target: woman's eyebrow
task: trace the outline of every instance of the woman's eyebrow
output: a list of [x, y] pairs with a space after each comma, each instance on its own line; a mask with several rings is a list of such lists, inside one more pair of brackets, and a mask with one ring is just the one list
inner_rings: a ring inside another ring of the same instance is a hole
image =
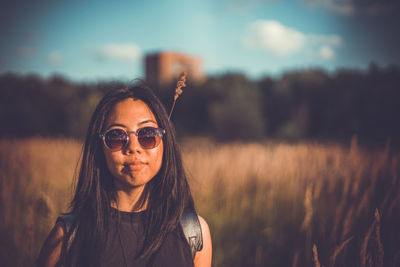
[[123, 124], [119, 123], [114, 123], [110, 125], [109, 124], [108, 128], [115, 127], [116, 126], [124, 128], [125, 128], [127, 127]]
[[[128, 128], [127, 126], [121, 123], [113, 123], [106, 128], [118, 127], [127, 128]], [[138, 122], [138, 126], [140, 126], [147, 123], [152, 123], [157, 124], [154, 120], [150, 119], [146, 120], [145, 120], [139, 123]]]
[[139, 123], [138, 125], [142, 125], [148, 123], [152, 123], [157, 124], [154, 120], [150, 119], [146, 120], [145, 120]]

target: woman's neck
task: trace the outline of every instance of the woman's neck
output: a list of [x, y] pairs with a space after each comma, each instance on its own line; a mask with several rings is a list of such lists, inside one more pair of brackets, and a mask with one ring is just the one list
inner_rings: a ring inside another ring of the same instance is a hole
[[117, 189], [117, 199], [116, 201], [111, 203], [111, 206], [121, 211], [130, 212], [134, 211], [137, 212], [141, 211], [146, 210], [147, 206], [147, 199], [145, 202], [141, 207], [138, 207], [139, 201], [144, 189], [144, 185], [140, 187], [131, 188], [128, 190], [124, 189], [126, 190]]

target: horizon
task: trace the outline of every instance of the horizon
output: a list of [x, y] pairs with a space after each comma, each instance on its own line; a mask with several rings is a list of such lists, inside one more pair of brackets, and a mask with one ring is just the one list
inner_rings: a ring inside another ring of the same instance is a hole
[[[256, 82], [269, 78], [277, 80], [281, 79], [286, 75], [297, 73], [322, 72], [331, 77], [339, 73], [348, 71], [353, 72], [357, 72], [367, 74], [374, 68], [383, 71], [393, 68], [400, 69], [400, 64], [390, 64], [383, 66], [376, 64], [376, 62], [370, 62], [370, 64], [364, 67], [339, 67], [333, 70], [330, 70], [319, 67], [301, 68], [286, 69], [274, 74], [266, 73], [257, 77], [253, 77], [244, 72], [227, 70], [216, 73], [206, 74], [206, 79], [212, 77], [218, 77], [231, 74], [245, 76], [249, 81]], [[64, 73], [58, 72], [49, 73], [45, 75], [34, 71], [23, 73], [7, 70], [9, 71], [0, 72], [0, 77], [8, 75], [13, 75], [24, 78], [30, 76], [35, 76], [45, 81], [55, 78], [60, 78], [73, 83], [79, 83], [124, 82], [131, 82], [138, 79], [145, 81], [146, 79], [145, 75], [136, 77], [94, 77], [87, 79], [77, 79], [69, 76]]]

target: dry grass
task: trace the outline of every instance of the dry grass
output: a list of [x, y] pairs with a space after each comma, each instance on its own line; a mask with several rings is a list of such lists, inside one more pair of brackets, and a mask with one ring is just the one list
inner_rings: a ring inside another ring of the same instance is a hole
[[[368, 151], [358, 147], [354, 141], [349, 149], [338, 145], [296, 144], [215, 144], [208, 140], [194, 139], [183, 142], [184, 163], [189, 173], [190, 181], [199, 212], [209, 223], [212, 232], [214, 249], [213, 266], [310, 266], [318, 264], [325, 266], [396, 266], [400, 263], [399, 232], [400, 189], [399, 172], [400, 154], [390, 152], [389, 146], [385, 150]], [[79, 143], [69, 140], [26, 139], [26, 140], [0, 140], [0, 211], [0, 266], [27, 266], [31, 265], [46, 235], [59, 213], [65, 210], [70, 194], [70, 184], [81, 147]]]
[[182, 72], [176, 86], [175, 91], [174, 97], [173, 104], [170, 111], [168, 118], [169, 119], [170, 119], [175, 106], [176, 102], [179, 97], [183, 92], [182, 87], [186, 87], [187, 72]]
[[70, 186], [81, 147], [77, 142], [70, 140], [49, 140], [38, 138], [34, 139], [14, 140], [0, 140], [0, 209], [0, 232], [1, 236], [0, 247], [0, 260], [1, 266], [30, 266], [37, 254], [44, 239], [59, 213], [66, 210], [68, 200], [71, 194]]
[[[215, 249], [214, 262], [216, 266], [314, 266], [314, 259], [313, 243], [318, 245], [319, 264], [326, 266], [359, 266], [365, 260], [357, 256], [363, 248], [363, 243], [367, 242], [364, 257], [371, 257], [373, 266], [397, 266], [399, 259], [395, 259], [400, 251], [398, 244], [400, 236], [396, 225], [400, 222], [399, 211], [400, 205], [399, 154], [391, 153], [389, 148], [377, 151], [369, 151], [358, 147], [355, 139], [349, 148], [336, 145], [322, 145], [301, 143], [296, 145], [282, 144], [215, 144], [202, 140], [192, 140], [184, 144], [185, 164], [191, 175], [191, 182], [199, 211], [205, 215], [212, 227]], [[378, 223], [375, 210], [379, 211], [381, 223]], [[373, 227], [373, 233], [367, 237], [369, 227]]]

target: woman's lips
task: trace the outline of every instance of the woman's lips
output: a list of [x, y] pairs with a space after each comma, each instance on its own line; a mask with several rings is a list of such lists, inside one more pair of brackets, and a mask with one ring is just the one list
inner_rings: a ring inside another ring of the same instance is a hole
[[125, 169], [129, 171], [138, 171], [143, 169], [147, 164], [145, 162], [139, 161], [135, 161], [133, 162], [125, 163], [124, 165], [124, 169]]

